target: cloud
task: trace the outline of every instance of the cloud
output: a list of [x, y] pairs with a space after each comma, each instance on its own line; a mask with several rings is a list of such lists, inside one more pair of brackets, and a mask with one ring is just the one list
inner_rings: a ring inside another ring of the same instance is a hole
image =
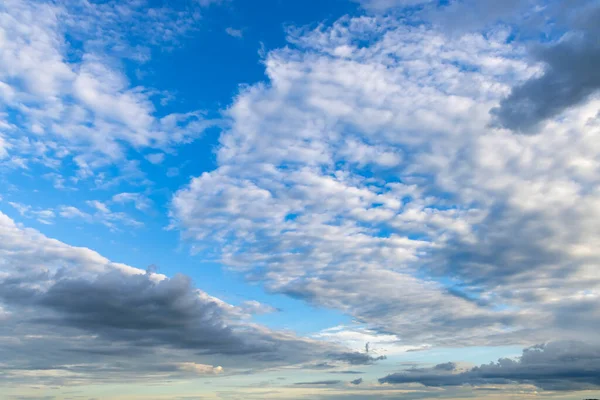
[[215, 367], [210, 365], [191, 363], [182, 363], [177, 365], [177, 368], [184, 371], [189, 371], [199, 375], [214, 375], [219, 374], [223, 372], [223, 368], [219, 366]]
[[[0, 125], [10, 127], [3, 130], [1, 149], [14, 157], [3, 162], [15, 168], [28, 168], [32, 165], [39, 165], [56, 170], [59, 166], [74, 163], [78, 168], [75, 173], [78, 179], [89, 178], [93, 171], [115, 165], [124, 167], [128, 152], [146, 149], [165, 149], [198, 136], [210, 124], [199, 111], [179, 114], [163, 114], [158, 108], [157, 92], [151, 88], [132, 85], [119, 61], [125, 59], [144, 64], [150, 55], [149, 47], [130, 45], [139, 37], [146, 46], [168, 47], [174, 45], [179, 37], [192, 29], [196, 19], [193, 5], [186, 12], [166, 7], [153, 8], [143, 7], [144, 2], [135, 2], [125, 5], [115, 2], [92, 3], [84, 1], [62, 2], [9, 0], [0, 4], [0, 29], [3, 39], [0, 43], [0, 79], [2, 83], [0, 99]], [[15, 117], [7, 120], [9, 114]]]
[[193, 245], [222, 249], [221, 262], [272, 291], [347, 313], [373, 332], [398, 336], [407, 347], [440, 346], [531, 344], [557, 339], [587, 339], [596, 334], [600, 318], [594, 307], [600, 300], [600, 283], [593, 270], [600, 258], [595, 221], [599, 202], [597, 153], [598, 103], [593, 97], [544, 128], [544, 137], [517, 135], [490, 127], [490, 110], [497, 107], [515, 85], [536, 75], [538, 68], [528, 63], [526, 47], [512, 39], [503, 24], [482, 32], [451, 35], [436, 26], [413, 26], [395, 18], [364, 17], [343, 18], [330, 27], [290, 32], [291, 46], [270, 52], [265, 61], [268, 81], [244, 89], [228, 111], [232, 126], [221, 135], [217, 169], [194, 178], [172, 197], [171, 221]]
[[[512, 130], [519, 133], [532, 134], [540, 132], [541, 124], [549, 119], [557, 117], [566, 110], [583, 103], [600, 89], [600, 77], [595, 66], [599, 61], [600, 49], [596, 39], [599, 33], [596, 22], [600, 14], [600, 8], [595, 1], [577, 0], [568, 4], [562, 1], [514, 0], [500, 2], [484, 0], [459, 0], [443, 5], [424, 0], [361, 0], [361, 5], [368, 10], [379, 12], [420, 5], [419, 17], [453, 32], [468, 32], [484, 29], [499, 22], [516, 25], [520, 31], [537, 37], [540, 31], [552, 40], [547, 44], [531, 44], [530, 61], [541, 65], [541, 72], [514, 86], [510, 94], [500, 102], [500, 106], [491, 110], [495, 126]], [[548, 20], [555, 21], [551, 26]]]
[[600, 73], [594, 66], [600, 62], [600, 46], [597, 39], [600, 32], [595, 22], [600, 18], [600, 6], [593, 2], [580, 1], [575, 10], [562, 10], [571, 15], [567, 23], [571, 29], [554, 43], [536, 46], [532, 52], [535, 61], [543, 63], [544, 69], [540, 76], [536, 76], [513, 88], [509, 96], [502, 101], [499, 107], [492, 110], [497, 125], [521, 133], [539, 133], [541, 123], [562, 113], [569, 108], [582, 104], [600, 89]]
[[338, 354], [334, 356], [336, 360], [347, 362], [351, 365], [365, 365], [372, 364], [377, 361], [383, 360], [387, 359], [385, 355], [377, 356], [372, 356], [366, 353], [352, 352], [344, 353]]
[[524, 349], [522, 356], [517, 360], [502, 358], [498, 362], [479, 366], [463, 371], [457, 371], [455, 366], [451, 363], [440, 365], [430, 369], [414, 369], [380, 378], [379, 383], [399, 384], [410, 383], [420, 383], [426, 386], [487, 385], [531, 384], [545, 390], [562, 391], [585, 390], [596, 389], [600, 388], [599, 369], [598, 371], [600, 353], [598, 347], [592, 346], [579, 342], [556, 342]]
[[312, 386], [324, 386], [337, 385], [341, 383], [341, 381], [339, 380], [327, 380], [325, 381], [305, 382], [301, 382], [295, 383], [295, 385]]
[[[86, 205], [95, 212], [85, 212], [76, 207], [72, 206], [62, 205], [57, 208], [57, 214], [64, 218], [75, 220], [80, 220], [86, 223], [95, 224], [101, 224], [113, 231], [117, 231], [122, 229], [118, 226], [123, 225], [130, 227], [140, 228], [144, 225], [124, 212], [114, 212], [103, 202], [96, 200], [86, 201]], [[128, 199], [115, 195], [118, 200], [112, 200], [118, 203], [122, 203], [126, 201], [134, 201], [137, 209], [138, 205], [145, 207], [147, 204], [142, 196], [138, 199]]]
[[350, 381], [351, 384], [354, 385], [359, 385], [363, 383], [363, 379], [362, 378], [358, 378], [358, 379]]
[[20, 215], [27, 218], [31, 218], [35, 219], [39, 222], [46, 225], [50, 225], [54, 223], [55, 213], [52, 209], [34, 209], [30, 206], [21, 203], [13, 202], [8, 202]]
[[245, 312], [252, 315], [257, 315], [268, 314], [280, 311], [276, 308], [267, 304], [264, 304], [254, 300], [249, 300], [251, 301], [246, 301], [241, 304], [240, 308]]
[[45, 236], [34, 230], [20, 227], [4, 214], [0, 214], [0, 263], [4, 266], [0, 275], [0, 306], [3, 318], [0, 335], [5, 340], [11, 340], [11, 346], [0, 349], [5, 373], [0, 377], [3, 381], [48, 384], [77, 384], [95, 381], [123, 381], [153, 379], [159, 375], [164, 379], [176, 379], [192, 374], [216, 374], [248, 368], [256, 369], [333, 359], [345, 351], [344, 347], [271, 330], [243, 319], [244, 311], [215, 298], [196, 288], [188, 277], [179, 274], [171, 278], [110, 261], [92, 250], [70, 246]]
[[113, 195], [112, 202], [122, 204], [131, 203], [140, 211], [146, 211], [150, 209], [152, 205], [152, 201], [142, 193], [137, 193], [125, 192]]
[[231, 27], [229, 27], [225, 29], [225, 32], [229, 35], [236, 38], [243, 38], [243, 31], [240, 29], [235, 29]]

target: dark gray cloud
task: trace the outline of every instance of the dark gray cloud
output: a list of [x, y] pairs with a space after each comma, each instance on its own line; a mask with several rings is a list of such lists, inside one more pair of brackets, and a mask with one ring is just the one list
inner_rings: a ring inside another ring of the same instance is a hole
[[456, 365], [454, 362], [449, 362], [445, 363], [439, 364], [434, 367], [434, 369], [439, 370], [447, 371], [451, 371], [455, 370], [457, 366]]
[[348, 363], [352, 365], [366, 365], [375, 363], [376, 361], [385, 360], [386, 356], [383, 355], [374, 357], [366, 353], [354, 352], [346, 352], [342, 353], [333, 354], [329, 355], [335, 360], [342, 361]]
[[533, 60], [543, 63], [544, 69], [542, 75], [533, 78], [513, 88], [509, 96], [502, 101], [499, 107], [492, 110], [495, 122], [499, 126], [523, 133], [536, 133], [540, 123], [558, 115], [564, 111], [585, 101], [600, 89], [600, 71], [597, 67], [600, 63], [600, 44], [599, 39], [600, 29], [597, 22], [600, 18], [600, 6], [597, 1], [575, 0], [570, 2], [551, 2], [549, 9], [558, 29], [568, 30], [559, 40], [544, 46], [539, 45], [532, 48]]
[[564, 111], [583, 102], [600, 89], [600, 71], [597, 67], [600, 61], [599, 27], [600, 7], [595, 0], [551, 0], [547, 1], [533, 0], [457, 0], [441, 6], [438, 1], [418, 0], [360, 0], [361, 4], [370, 11], [390, 10], [418, 5], [424, 6], [419, 16], [452, 33], [461, 33], [478, 30], [499, 22], [514, 25], [515, 35], [525, 38], [544, 35], [548, 38], [560, 36], [561, 40], [552, 40], [549, 44], [532, 46], [531, 53], [532, 60], [543, 64], [544, 70], [541, 76], [536, 76], [513, 88], [510, 95], [491, 111], [496, 126], [527, 134], [536, 133], [541, 122], [558, 115]]
[[492, 110], [492, 114], [499, 126], [523, 133], [535, 133], [540, 122], [556, 116], [567, 109], [585, 101], [600, 88], [600, 69], [596, 66], [600, 65], [600, 45], [596, 36], [589, 33], [578, 33], [568, 35], [556, 44], [536, 49], [532, 52], [536, 60], [544, 63], [545, 69], [543, 75], [527, 81], [521, 85], [514, 87], [510, 95], [500, 103], [499, 107]]
[[[0, 280], [0, 303], [13, 314], [10, 320], [0, 328], [0, 335], [15, 336], [15, 347], [0, 349], [0, 355], [12, 372], [0, 378], [21, 382], [32, 381], [55, 385], [72, 384], [97, 380], [103, 381], [147, 379], [159, 375], [175, 379], [192, 375], [214, 374], [218, 365], [229, 371], [241, 368], [259, 369], [263, 367], [303, 363], [318, 360], [326, 360], [355, 364], [370, 364], [377, 360], [373, 357], [347, 352], [343, 347], [301, 338], [244, 322], [239, 309], [224, 303], [196, 289], [188, 277], [179, 274], [170, 279], [150, 273], [127, 274], [116, 269], [89, 279], [73, 277], [64, 272], [54, 274], [13, 276]], [[29, 371], [29, 378], [20, 377], [19, 371]], [[53, 375], [43, 374], [47, 370], [59, 371]], [[324, 361], [314, 365], [332, 367]]]
[[[358, 362], [359, 355], [345, 361], [348, 349], [334, 344], [299, 337], [287, 332], [274, 331], [260, 325], [251, 323], [244, 308], [230, 305], [201, 291], [186, 275], [176, 275], [171, 278], [111, 262], [91, 250], [73, 247], [45, 237], [37, 232], [21, 229], [0, 212], [0, 262], [3, 266], [0, 282], [0, 358], [3, 362], [0, 380], [22, 384], [35, 383], [54, 385], [117, 381], [151, 380], [156, 376], [167, 379], [223, 373], [234, 373], [244, 369], [259, 370], [266, 367], [309, 363], [328, 365], [326, 361]], [[374, 361], [366, 356], [364, 363]]]
[[332, 385], [336, 385], [341, 383], [343, 381], [337, 380], [324, 380], [324, 381], [304, 382], [298, 382], [294, 384], [297, 385], [316, 386]]
[[360, 385], [363, 381], [363, 379], [362, 378], [358, 378], [358, 379], [350, 381], [351, 384], [356, 385]]
[[600, 347], [588, 345], [581, 342], [555, 342], [547, 344], [531, 347], [524, 350], [522, 356], [517, 360], [503, 358], [495, 363], [491, 363], [460, 372], [454, 369], [449, 369], [450, 364], [441, 364], [431, 369], [421, 368], [410, 369], [400, 373], [395, 373], [379, 379], [380, 383], [400, 384], [411, 383], [420, 383], [426, 386], [442, 387], [447, 386], [499, 384], [532, 384], [542, 389], [559, 391], [576, 390], [586, 390], [600, 388]]

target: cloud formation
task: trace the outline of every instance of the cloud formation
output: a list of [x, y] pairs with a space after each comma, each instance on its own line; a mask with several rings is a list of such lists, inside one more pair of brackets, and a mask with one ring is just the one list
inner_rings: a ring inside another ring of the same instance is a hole
[[[253, 85], [242, 92], [228, 112], [233, 126], [221, 136], [217, 169], [196, 177], [172, 198], [172, 221], [194, 245], [222, 249], [221, 262], [263, 284], [269, 290], [347, 313], [376, 331], [397, 335], [407, 346], [536, 343], [556, 339], [583, 339], [594, 334], [600, 321], [597, 309], [600, 283], [593, 269], [598, 260], [596, 216], [598, 164], [594, 156], [599, 149], [594, 137], [599, 130], [596, 99], [570, 110], [563, 120], [552, 121], [542, 136], [524, 137], [490, 127], [490, 110], [498, 106], [515, 84], [534, 76], [538, 68], [528, 64], [526, 49], [510, 39], [510, 32], [497, 27], [490, 31], [449, 36], [435, 27], [406, 25], [392, 17], [343, 18], [329, 28], [290, 31], [291, 47], [272, 51], [266, 61], [269, 83]], [[581, 330], [566, 329], [565, 319]]]
[[[45, 384], [56, 382], [74, 384], [93, 381], [97, 372], [102, 370], [97, 379], [104, 380], [146, 379], [158, 374], [165, 374], [173, 378], [187, 374], [215, 374], [251, 366], [255, 369], [270, 366], [297, 364], [315, 360], [327, 360], [356, 363], [355, 359], [346, 359], [347, 350], [341, 346], [298, 337], [290, 333], [274, 331], [247, 321], [245, 309], [230, 305], [195, 288], [188, 277], [177, 275], [171, 278], [110, 261], [90, 249], [73, 247], [49, 238], [33, 230], [20, 227], [4, 214], [0, 214], [0, 262], [3, 267], [0, 276], [0, 307], [3, 323], [0, 332], [3, 338], [13, 338], [11, 345], [0, 348], [6, 372], [0, 378], [11, 381], [38, 381]], [[43, 375], [48, 370], [58, 371], [53, 375]], [[371, 359], [364, 359], [362, 363], [372, 363]]]
[[522, 355], [518, 360], [508, 359], [501, 359], [497, 362], [479, 366], [466, 370], [459, 370], [454, 363], [441, 364], [429, 369], [416, 368], [400, 373], [392, 374], [380, 379], [380, 383], [398, 384], [417, 383], [427, 386], [446, 386], [469, 385], [478, 386], [489, 385], [530, 384], [546, 390], [559, 391], [587, 390], [600, 388], [600, 349], [596, 346], [592, 346], [579, 342], [554, 342], [544, 345], [540, 345], [525, 349]]
[[[2, 164], [14, 168], [28, 168], [41, 165], [55, 170], [61, 165], [72, 164], [77, 167], [76, 179], [89, 178], [96, 169], [116, 164], [123, 168], [128, 151], [144, 152], [153, 149], [165, 149], [198, 136], [209, 125], [199, 111], [176, 114], [163, 114], [157, 108], [161, 94], [151, 88], [132, 85], [121, 65], [123, 59], [142, 64], [149, 59], [152, 47], [170, 47], [196, 23], [197, 16], [192, 7], [185, 12], [165, 7], [148, 8], [144, 1], [123, 5], [118, 2], [59, 1], [55, 2], [8, 0], [0, 5], [0, 122], [3, 131], [0, 147], [4, 153], [13, 155]], [[143, 46], [131, 45], [135, 38], [143, 38]], [[157, 162], [154, 152], [149, 159]]]
[[600, 46], [598, 39], [600, 32], [597, 22], [600, 17], [600, 6], [594, 1], [578, 1], [573, 5], [561, 7], [560, 11], [565, 14], [558, 21], [566, 24], [568, 31], [558, 40], [546, 45], [537, 45], [533, 51], [534, 60], [543, 64], [543, 71], [540, 76], [536, 76], [513, 88], [509, 96], [502, 100], [499, 107], [492, 110], [497, 125], [521, 133], [537, 133], [542, 122], [559, 115], [566, 110], [583, 103], [600, 90], [600, 73], [596, 67], [600, 61]]

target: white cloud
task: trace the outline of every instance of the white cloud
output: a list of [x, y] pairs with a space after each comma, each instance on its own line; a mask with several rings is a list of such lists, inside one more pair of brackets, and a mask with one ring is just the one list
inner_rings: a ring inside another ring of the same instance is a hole
[[[600, 284], [593, 267], [599, 259], [596, 221], [598, 155], [598, 102], [593, 100], [550, 121], [542, 137], [526, 137], [489, 127], [491, 110], [510, 90], [511, 86], [539, 73], [539, 66], [524, 62], [524, 49], [507, 40], [509, 32], [496, 28], [487, 33], [447, 36], [431, 27], [403, 25], [393, 18], [359, 18], [339, 20], [333, 27], [290, 32], [295, 47], [272, 51], [265, 60], [269, 84], [257, 84], [244, 90], [228, 111], [233, 125], [220, 139], [217, 170], [196, 177], [173, 197], [172, 220], [194, 244], [221, 247], [223, 263], [263, 282], [268, 289], [346, 312], [373, 330], [399, 335], [405, 345], [454, 345], [534, 343], [555, 338], [589, 337], [598, 326], [600, 315], [587, 306], [600, 302]], [[583, 328], [576, 332], [564, 326], [564, 318]], [[590, 311], [580, 315], [573, 312], [578, 306]]]
[[97, 200], [92, 200], [94, 201], [89, 201], [85, 202], [91, 207], [94, 208], [98, 211], [102, 213], [109, 213], [111, 212], [108, 207], [104, 203]]
[[225, 29], [225, 32], [229, 35], [236, 38], [242, 38], [243, 36], [243, 31], [240, 29], [235, 29], [231, 27], [229, 27]]
[[54, 211], [50, 209], [35, 209], [32, 207], [21, 203], [15, 202], [7, 202], [22, 216], [28, 218], [32, 218], [43, 224], [50, 225], [54, 223], [54, 219], [55, 215]]
[[84, 212], [83, 212], [77, 208], [72, 206], [64, 206], [60, 207], [59, 215], [60, 215], [65, 218], [78, 218], [87, 219], [85, 220], [91, 219], [91, 215]]
[[93, 201], [86, 201], [87, 205], [95, 212], [85, 212], [74, 206], [63, 205], [58, 207], [57, 214], [64, 218], [75, 220], [80, 220], [86, 223], [95, 224], [101, 224], [107, 227], [112, 231], [120, 231], [122, 225], [138, 228], [142, 227], [144, 224], [131, 217], [127, 214], [123, 212], [115, 212], [109, 209], [105, 203], [95, 200]]
[[[194, 13], [188, 14], [166, 8], [146, 9], [134, 2], [125, 6], [112, 2], [99, 4], [87, 2], [54, 2], [10, 0], [0, 5], [0, 79], [2, 86], [0, 101], [0, 123], [9, 126], [0, 143], [0, 155], [8, 152], [13, 156], [10, 165], [24, 167], [31, 163], [38, 163], [55, 168], [72, 159], [80, 168], [79, 177], [89, 177], [91, 172], [108, 165], [123, 164], [127, 150], [164, 149], [198, 136], [211, 122], [205, 121], [201, 113], [173, 114], [159, 117], [153, 96], [157, 95], [153, 89], [132, 86], [119, 63], [119, 59], [132, 54], [143, 62], [145, 50], [130, 47], [127, 39], [138, 36], [144, 38], [144, 43], [155, 46], [175, 41], [178, 36], [190, 29], [195, 20]], [[83, 43], [83, 48], [76, 58], [71, 56], [71, 45], [67, 38], [67, 34]], [[7, 109], [19, 115], [17, 126], [4, 121]], [[182, 21], [187, 14], [191, 20]], [[151, 156], [155, 163], [158, 156]]]
[[113, 202], [123, 204], [129, 203], [133, 203], [136, 209], [142, 211], [146, 211], [151, 208], [152, 201], [142, 193], [120, 193], [113, 196], [112, 199]]

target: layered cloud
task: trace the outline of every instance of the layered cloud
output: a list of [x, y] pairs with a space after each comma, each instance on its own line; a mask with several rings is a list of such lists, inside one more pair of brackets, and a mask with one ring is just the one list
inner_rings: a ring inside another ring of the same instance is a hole
[[447, 386], [470, 385], [476, 386], [493, 385], [530, 384], [546, 390], [564, 391], [598, 389], [600, 385], [599, 359], [600, 355], [599, 348], [591, 346], [578, 342], [555, 342], [545, 345], [532, 347], [524, 350], [522, 356], [516, 360], [506, 358], [494, 363], [483, 365], [465, 370], [461, 370], [453, 363], [439, 364], [432, 368], [414, 368], [400, 373], [392, 374], [380, 379], [379, 383], [395, 384], [418, 383], [427, 386]]
[[249, 322], [246, 307], [234, 307], [197, 289], [188, 277], [177, 275], [171, 278], [110, 261], [90, 249], [73, 247], [16, 224], [4, 214], [0, 214], [0, 309], [3, 322], [0, 330], [3, 343], [1, 349], [4, 371], [0, 378], [12, 382], [54, 384], [78, 384], [96, 380], [119, 381], [147, 379], [158, 376], [173, 378], [177, 376], [230, 373], [250, 367], [254, 369], [303, 363], [318, 360], [351, 364], [368, 364], [374, 361], [370, 356], [352, 352], [341, 346], [298, 337], [291, 333], [274, 331]]
[[222, 135], [217, 170], [196, 177], [172, 199], [172, 220], [195, 245], [222, 249], [221, 261], [271, 290], [345, 312], [378, 331], [398, 335], [405, 345], [538, 343], [556, 338], [591, 338], [600, 320], [597, 310], [599, 281], [594, 268], [598, 260], [597, 243], [597, 165], [598, 103], [595, 99], [547, 120], [543, 135], [526, 137], [492, 127], [491, 109], [496, 108], [518, 83], [537, 77], [539, 65], [527, 63], [527, 50], [512, 40], [507, 29], [498, 26], [482, 34], [449, 36], [426, 25], [403, 24], [398, 18], [344, 18], [329, 28], [291, 31], [291, 47], [271, 52], [266, 61], [269, 82], [252, 86], [239, 95], [229, 111], [233, 127]]

